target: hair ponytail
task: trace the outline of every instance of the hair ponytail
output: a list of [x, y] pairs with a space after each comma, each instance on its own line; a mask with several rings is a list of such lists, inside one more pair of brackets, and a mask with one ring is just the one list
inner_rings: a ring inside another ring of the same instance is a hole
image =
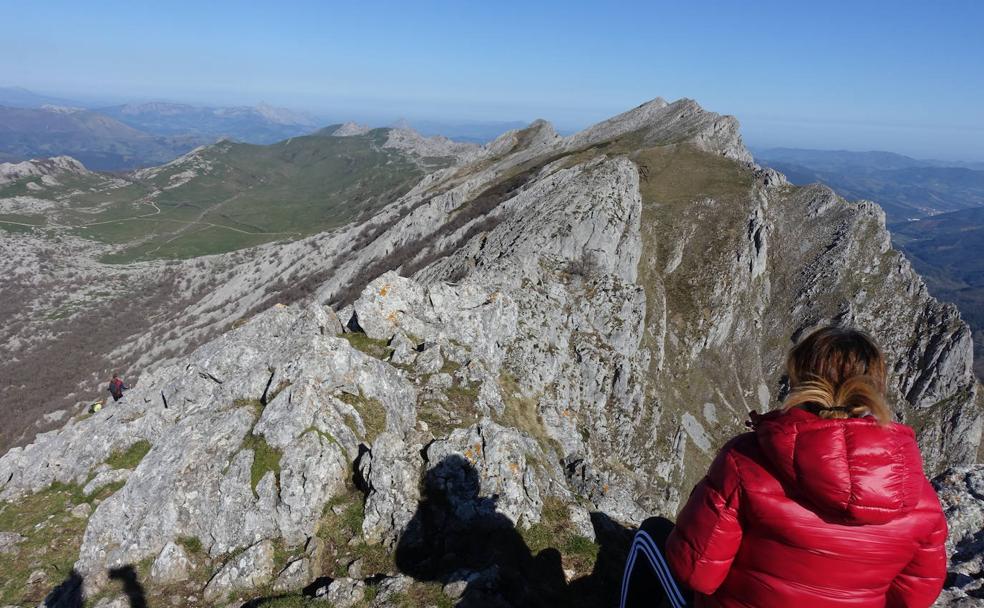
[[784, 405], [785, 409], [801, 406], [805, 406], [822, 418], [831, 419], [855, 418], [870, 415], [876, 418], [880, 423], [885, 424], [891, 421], [891, 414], [884, 397], [878, 389], [874, 380], [867, 376], [854, 376], [836, 387], [826, 380], [820, 379], [802, 382], [789, 395]]
[[791, 351], [787, 360], [787, 368], [791, 389], [783, 408], [801, 407], [810, 410], [822, 418], [839, 419], [872, 416], [882, 424], [891, 423], [892, 415], [885, 398], [885, 363], [881, 352], [870, 337], [856, 330], [830, 327], [814, 331]]

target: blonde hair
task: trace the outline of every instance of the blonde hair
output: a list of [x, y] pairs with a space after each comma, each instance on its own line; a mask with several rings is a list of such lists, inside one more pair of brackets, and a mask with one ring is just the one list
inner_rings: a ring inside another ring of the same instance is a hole
[[883, 354], [871, 337], [861, 331], [840, 327], [826, 327], [813, 332], [792, 349], [786, 359], [790, 390], [783, 407], [787, 410], [796, 407], [806, 408], [823, 418], [838, 419], [872, 416], [882, 424], [891, 423], [892, 415], [886, 400], [886, 367]]

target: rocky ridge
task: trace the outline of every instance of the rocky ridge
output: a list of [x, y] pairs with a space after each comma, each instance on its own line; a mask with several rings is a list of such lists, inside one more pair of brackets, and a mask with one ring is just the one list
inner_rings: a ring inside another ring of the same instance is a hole
[[[152, 364], [120, 405], [70, 423], [0, 457], [0, 498], [10, 504], [60, 485], [115, 489], [88, 516], [75, 565], [86, 593], [93, 597], [112, 588], [107, 572], [133, 564], [148, 564], [149, 585], [180, 584], [207, 602], [248, 597], [266, 585], [296, 591], [331, 571], [332, 584], [313, 592], [345, 602], [365, 601], [367, 583], [377, 594], [369, 603], [382, 606], [415, 584], [438, 582], [455, 601], [520, 606], [572, 593], [603, 602], [612, 591], [572, 548], [596, 541], [604, 555], [612, 530], [657, 513], [671, 516], [723, 441], [740, 430], [748, 410], [773, 408], [783, 397], [781, 360], [792, 339], [825, 322], [851, 322], [872, 331], [892, 360], [891, 392], [899, 417], [916, 427], [930, 474], [945, 472], [937, 481], [951, 521], [955, 575], [941, 605], [968, 605], [979, 591], [980, 551], [976, 547], [982, 395], [971, 371], [971, 335], [953, 307], [935, 302], [903, 256], [891, 248], [882, 213], [872, 202], [848, 203], [823, 186], [790, 187], [780, 175], [751, 164], [733, 119], [703, 111], [693, 101], [654, 101], [565, 139], [543, 121], [503, 136], [449, 168], [429, 174], [410, 192], [366, 222], [301, 241], [224, 256], [229, 269], [221, 288], [189, 305], [187, 312], [211, 310], [213, 328], [252, 310], [262, 311], [186, 356]], [[490, 530], [515, 559], [489, 563], [427, 533], [435, 517], [463, 530]], [[565, 539], [560, 583], [542, 588], [516, 585], [512, 563], [545, 568], [550, 557], [530, 532], [547, 528]], [[283, 292], [263, 292], [271, 277], [289, 272], [315, 287], [303, 304], [270, 306]], [[149, 449], [125, 474], [106, 464], [139, 444]], [[351, 507], [361, 514], [345, 535], [336, 536]], [[454, 569], [444, 562], [449, 552], [459, 556]]]
[[69, 156], [59, 156], [51, 158], [29, 160], [16, 163], [0, 163], [0, 185], [8, 183], [28, 177], [38, 177], [44, 185], [57, 185], [56, 175], [67, 173], [84, 175], [89, 173], [82, 163]]

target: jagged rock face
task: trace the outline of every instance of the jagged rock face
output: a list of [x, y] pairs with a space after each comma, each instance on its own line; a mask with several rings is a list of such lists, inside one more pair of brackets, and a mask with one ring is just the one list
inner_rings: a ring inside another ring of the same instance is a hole
[[949, 570], [952, 580], [936, 605], [962, 607], [979, 606], [984, 596], [984, 465], [964, 467], [953, 467], [933, 481], [948, 520], [949, 533], [947, 549], [950, 556]]
[[[225, 590], [258, 584], [227, 555], [265, 558], [267, 540], [302, 547], [317, 533], [326, 508], [353, 476], [366, 498], [360, 540], [390, 549], [411, 543], [428, 491], [442, 497], [440, 513], [462, 524], [495, 515], [497, 525], [528, 527], [542, 520], [547, 501], [561, 501], [581, 535], [593, 538], [588, 510], [632, 525], [652, 514], [672, 515], [722, 443], [741, 430], [748, 411], [774, 409], [783, 399], [783, 356], [798, 337], [824, 323], [848, 322], [870, 331], [887, 352], [891, 367], [891, 397], [900, 418], [916, 426], [928, 471], [977, 462], [981, 443], [982, 395], [972, 374], [970, 334], [953, 307], [934, 301], [902, 255], [891, 249], [882, 213], [873, 203], [848, 203], [824, 187], [793, 188], [778, 174], [751, 165], [733, 119], [702, 111], [695, 103], [655, 101], [566, 139], [543, 122], [506, 134], [462, 164], [426, 176], [411, 192], [364, 224], [288, 246], [279, 263], [253, 253], [260, 277], [284, 267], [323, 278], [310, 306], [273, 307], [189, 356], [148, 372], [122, 402], [0, 458], [0, 499], [11, 500], [57, 481], [86, 483], [112, 453], [145, 439], [153, 446], [119, 491], [97, 507], [88, 524], [77, 567], [96, 590], [106, 568], [158, 557], [180, 536], [199, 538]], [[219, 302], [256, 287], [248, 273], [225, 284]], [[289, 565], [263, 563], [264, 582]], [[974, 495], [969, 484], [952, 483], [954, 497]], [[475, 571], [454, 580], [486, 579]]]

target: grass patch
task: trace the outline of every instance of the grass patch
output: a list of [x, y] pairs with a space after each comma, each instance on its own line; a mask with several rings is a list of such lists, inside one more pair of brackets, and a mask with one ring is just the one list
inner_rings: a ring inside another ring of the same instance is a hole
[[372, 338], [361, 332], [348, 332], [341, 336], [348, 341], [352, 347], [368, 355], [381, 360], [385, 359], [391, 354], [392, 350], [388, 345], [386, 340]]
[[[393, 556], [381, 545], [365, 543], [361, 538], [364, 515], [364, 501], [361, 494], [352, 487], [348, 493], [334, 498], [326, 505], [317, 533], [325, 542], [333, 559], [325, 562], [325, 575], [334, 577], [347, 576], [347, 565], [357, 559], [363, 559], [362, 571], [366, 575], [396, 572]], [[349, 544], [352, 538], [358, 539], [354, 544]]]
[[424, 606], [435, 606], [439, 608], [452, 608], [456, 602], [443, 593], [443, 586], [439, 583], [429, 583], [414, 581], [406, 591], [392, 596], [390, 605], [400, 608], [418, 608]]
[[135, 469], [150, 450], [152, 446], [148, 440], [140, 440], [130, 446], [124, 450], [113, 452], [105, 463], [114, 469]]
[[510, 426], [524, 431], [533, 438], [545, 449], [557, 443], [548, 435], [542, 420], [537, 410], [537, 399], [523, 395], [515, 376], [504, 372], [499, 379], [500, 387], [504, 403], [504, 410], [498, 422], [505, 426]]
[[555, 548], [561, 552], [564, 567], [575, 571], [580, 575], [591, 573], [597, 559], [599, 547], [595, 542], [576, 533], [571, 525], [568, 507], [564, 502], [555, 497], [547, 497], [544, 501], [541, 517], [541, 521], [520, 532], [532, 553], [536, 554], [547, 548]]
[[456, 384], [444, 391], [448, 399], [446, 403], [427, 401], [418, 406], [418, 418], [426, 423], [435, 437], [445, 436], [456, 428], [471, 425], [478, 421], [479, 415], [477, 407], [478, 393], [479, 389], [477, 385], [469, 386]]
[[[104, 487], [90, 497], [85, 497], [80, 485], [56, 483], [45, 490], [8, 503], [0, 503], [0, 532], [13, 532], [26, 538], [15, 546], [13, 553], [0, 553], [0, 605], [38, 605], [49, 591], [69, 575], [77, 559], [87, 520], [71, 516], [70, 510], [77, 505], [106, 499], [123, 484]], [[27, 581], [32, 573], [41, 570], [47, 575], [43, 582], [30, 586]]]
[[445, 359], [440, 372], [449, 374], [453, 376], [462, 366], [458, 363], [449, 359]]
[[265, 608], [305, 608], [311, 606], [327, 607], [326, 602], [305, 596], [301, 594], [286, 595], [262, 599], [250, 603], [249, 606], [261, 606]]
[[341, 445], [335, 437], [331, 433], [323, 431], [315, 426], [310, 426], [300, 434], [303, 435], [310, 432], [314, 432], [331, 443], [341, 447]]
[[195, 536], [182, 536], [175, 539], [175, 543], [184, 548], [189, 555], [202, 555], [204, 550], [201, 540]]
[[[94, 240], [124, 244], [124, 249], [103, 260], [112, 263], [164, 258], [185, 258], [223, 252], [267, 242], [298, 238], [344, 225], [359, 217], [370, 215], [408, 191], [425, 172], [407, 153], [381, 147], [372, 134], [347, 137], [301, 136], [268, 146], [228, 142], [211, 145], [197, 155], [211, 166], [179, 186], [169, 179], [187, 168], [180, 163], [124, 188], [102, 190], [77, 202], [80, 206], [100, 204], [99, 212], [86, 214], [64, 212], [56, 219], [65, 224], [90, 223], [81, 235]], [[146, 204], [134, 205], [154, 189], [160, 190], [154, 201], [160, 211]]]
[[256, 492], [259, 481], [271, 470], [275, 476], [277, 486], [279, 489], [280, 477], [280, 464], [282, 456], [281, 451], [269, 445], [263, 437], [250, 432], [243, 441], [243, 449], [251, 449], [254, 455], [251, 470], [251, 487], [254, 494], [258, 497]]
[[340, 400], [352, 406], [359, 414], [366, 432], [364, 439], [371, 444], [386, 428], [386, 411], [382, 404], [376, 399], [368, 398], [361, 394], [357, 396], [346, 393], [342, 393], [336, 396]]

